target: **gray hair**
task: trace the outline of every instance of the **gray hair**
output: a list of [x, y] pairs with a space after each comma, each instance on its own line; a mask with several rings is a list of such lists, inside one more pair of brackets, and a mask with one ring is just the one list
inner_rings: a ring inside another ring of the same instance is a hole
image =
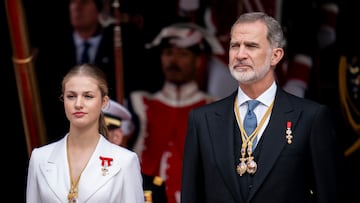
[[240, 17], [236, 20], [231, 29], [231, 33], [233, 32], [234, 26], [240, 23], [253, 22], [260, 21], [266, 25], [268, 31], [267, 36], [267, 38], [271, 46], [274, 47], [285, 48], [286, 44], [286, 40], [283, 32], [282, 27], [279, 22], [272, 17], [262, 12], [248, 12], [250, 13], [245, 13], [239, 16]]

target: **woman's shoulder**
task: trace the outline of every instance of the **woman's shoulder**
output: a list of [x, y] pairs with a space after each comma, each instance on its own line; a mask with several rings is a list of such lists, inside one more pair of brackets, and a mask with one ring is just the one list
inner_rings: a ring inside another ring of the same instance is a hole
[[119, 166], [122, 168], [136, 168], [138, 167], [135, 167], [140, 165], [140, 162], [137, 154], [129, 149], [125, 148], [126, 147], [119, 146], [110, 142], [109, 141], [105, 154], [104, 152], [104, 156], [108, 156], [107, 157], [112, 159], [113, 163], [114, 164]]
[[65, 141], [65, 140], [63, 137], [62, 139], [49, 143], [46, 144], [38, 147], [33, 148], [31, 154], [31, 159], [46, 159], [46, 157], [50, 157], [54, 152], [54, 150], [61, 150], [61, 146], [64, 145]]
[[137, 157], [137, 154], [133, 151], [127, 148], [117, 145], [113, 143], [112, 143], [104, 137], [103, 138], [103, 142], [105, 146], [104, 149], [105, 151], [106, 149], [106, 153], [113, 154], [113, 156], [118, 157], [127, 157], [131, 158], [133, 157]]

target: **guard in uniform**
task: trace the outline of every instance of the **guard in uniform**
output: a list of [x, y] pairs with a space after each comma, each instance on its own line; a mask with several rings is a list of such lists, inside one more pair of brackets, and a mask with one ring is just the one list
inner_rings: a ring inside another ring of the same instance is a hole
[[148, 47], [160, 52], [161, 66], [165, 78], [162, 88], [154, 93], [146, 91], [135, 91], [130, 94], [130, 99], [132, 108], [139, 121], [139, 131], [133, 150], [140, 156], [144, 185], [145, 196], [151, 197], [153, 203], [180, 203], [183, 150], [187, 127], [188, 114], [192, 109], [210, 103], [216, 99], [200, 89], [197, 80], [197, 76], [198, 72], [204, 64], [204, 55], [222, 49], [220, 44], [215, 37], [209, 35], [200, 27], [191, 23], [177, 23], [164, 28], [161, 31]]
[[107, 127], [109, 131], [109, 136], [108, 138], [111, 142], [120, 146], [126, 147], [126, 141], [133, 131], [134, 127], [132, 121], [131, 122], [132, 117], [131, 114], [127, 108], [117, 102], [113, 100], [109, 100], [109, 102], [107, 106], [103, 109], [104, 116]]

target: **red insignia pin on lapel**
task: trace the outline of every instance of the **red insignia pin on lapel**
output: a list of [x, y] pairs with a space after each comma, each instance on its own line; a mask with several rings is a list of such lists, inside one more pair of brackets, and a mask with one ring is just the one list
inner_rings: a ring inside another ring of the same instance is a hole
[[106, 175], [108, 171], [108, 167], [112, 166], [111, 165], [112, 160], [113, 162], [113, 158], [108, 157], [104, 157], [100, 156], [101, 163], [102, 169], [101, 167], [102, 175], [104, 176]]
[[292, 128], [292, 123], [291, 121], [287, 121], [287, 123], [286, 136], [287, 142], [288, 144], [292, 144], [292, 137], [293, 139], [292, 133], [291, 126]]

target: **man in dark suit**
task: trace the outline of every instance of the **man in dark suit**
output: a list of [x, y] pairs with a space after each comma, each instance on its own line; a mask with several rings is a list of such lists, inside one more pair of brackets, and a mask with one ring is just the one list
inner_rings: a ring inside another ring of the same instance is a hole
[[[336, 135], [331, 114], [326, 107], [312, 101], [292, 95], [282, 90], [278, 85], [275, 79], [274, 69], [284, 55], [285, 40], [282, 29], [278, 22], [264, 13], [245, 13], [238, 18], [231, 30], [231, 37], [229, 49], [229, 68], [232, 75], [239, 83], [239, 88], [230, 96], [218, 101], [193, 110], [189, 116], [187, 133], [184, 152], [181, 197], [181, 203], [207, 203], [216, 202], [237, 203], [242, 202], [261, 203], [265, 202], [276, 203], [306, 203], [310, 202], [325, 203], [336, 202]], [[247, 132], [246, 116], [251, 113], [255, 113], [257, 126], [253, 132]], [[247, 107], [250, 100], [257, 100], [258, 104], [253, 111], [249, 112]]]

